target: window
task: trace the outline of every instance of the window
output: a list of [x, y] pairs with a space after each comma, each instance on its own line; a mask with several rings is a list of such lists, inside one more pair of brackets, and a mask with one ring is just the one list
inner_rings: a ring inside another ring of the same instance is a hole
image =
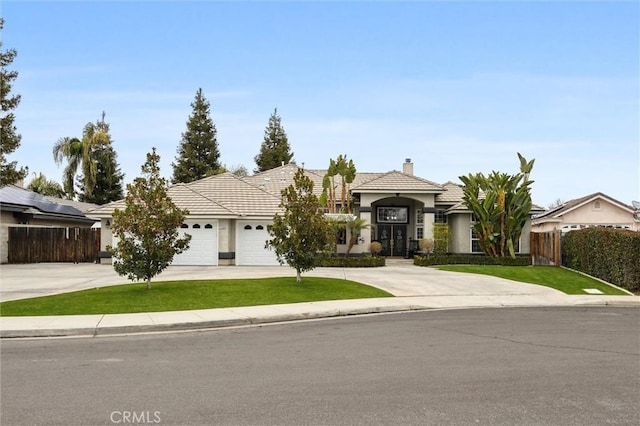
[[198, 224], [194, 224], [192, 228], [196, 229], [200, 229], [200, 225]]
[[181, 226], [182, 229], [188, 228], [189, 226], [187, 224], [183, 223]]
[[211, 224], [206, 224], [205, 227], [205, 229], [211, 229], [213, 228]]
[[441, 209], [437, 209], [435, 212], [434, 217], [434, 223], [447, 223], [447, 216], [445, 215], [445, 211]]
[[377, 210], [377, 223], [408, 223], [408, 207], [378, 207]]
[[257, 225], [256, 228], [256, 230], [262, 230], [265, 228], [261, 225]]
[[483, 251], [480, 245], [480, 241], [479, 240], [478, 235], [474, 228], [472, 226], [471, 231], [471, 252], [474, 253], [482, 253]]
[[246, 230], [250, 230], [253, 228], [249, 225], [245, 225], [244, 229]]
[[346, 244], [346, 229], [338, 229], [336, 233], [336, 243], [339, 244]]
[[417, 209], [416, 212], [416, 225], [422, 225], [424, 222], [424, 215], [422, 211], [422, 209]]
[[416, 236], [417, 240], [420, 240], [424, 238], [424, 231], [423, 227], [417, 227], [416, 230]]

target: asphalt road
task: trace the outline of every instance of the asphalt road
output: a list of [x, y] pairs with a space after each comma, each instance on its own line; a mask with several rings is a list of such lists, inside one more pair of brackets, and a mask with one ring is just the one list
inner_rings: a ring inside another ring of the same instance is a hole
[[213, 331], [134, 336], [1, 341], [1, 425], [52, 424], [77, 425], [120, 424], [296, 425], [305, 424], [341, 425], [452, 424], [537, 424], [570, 425], [640, 424], [640, 309], [612, 308], [534, 308], [433, 311], [345, 318]]

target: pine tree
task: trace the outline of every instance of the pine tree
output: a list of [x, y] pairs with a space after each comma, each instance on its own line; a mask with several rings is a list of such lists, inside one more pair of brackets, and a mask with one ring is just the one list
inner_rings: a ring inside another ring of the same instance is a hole
[[[15, 116], [12, 111], [17, 107], [20, 101], [20, 95], [10, 95], [12, 83], [18, 76], [18, 71], [10, 71], [6, 69], [13, 61], [17, 55], [17, 51], [13, 48], [2, 52], [2, 42], [0, 39], [0, 101], [2, 113], [0, 120], [0, 186], [3, 186], [16, 183], [25, 177], [28, 172], [28, 168], [22, 167], [18, 169], [16, 161], [8, 162], [7, 155], [13, 153], [20, 145], [21, 139], [21, 135], [17, 133], [17, 129], [14, 124]], [[4, 24], [4, 19], [0, 17], [0, 32], [3, 28]]]
[[192, 113], [187, 120], [187, 130], [182, 134], [182, 138], [178, 148], [176, 162], [172, 163], [173, 171], [172, 183], [188, 183], [205, 177], [223, 172], [220, 162], [220, 155], [217, 140], [217, 129], [210, 116], [210, 105], [199, 87], [192, 105]]
[[277, 113], [277, 107], [270, 117], [264, 133], [264, 139], [260, 149], [260, 152], [254, 159], [257, 166], [254, 172], [257, 173], [275, 168], [285, 164], [289, 164], [292, 160], [294, 155], [291, 151], [286, 133], [281, 123], [281, 118]]
[[151, 279], [170, 265], [174, 256], [188, 249], [191, 236], [187, 234], [180, 239], [178, 230], [189, 211], [177, 208], [167, 194], [168, 182], [160, 176], [160, 158], [154, 147], [152, 152], [147, 154], [147, 160], [142, 167], [143, 176], [136, 178], [132, 184], [128, 184], [124, 210], [116, 209], [113, 214], [112, 232], [118, 239], [117, 245], [107, 247], [115, 257], [114, 268], [119, 275], [127, 276], [131, 280], [146, 280], [147, 290], [151, 290]]

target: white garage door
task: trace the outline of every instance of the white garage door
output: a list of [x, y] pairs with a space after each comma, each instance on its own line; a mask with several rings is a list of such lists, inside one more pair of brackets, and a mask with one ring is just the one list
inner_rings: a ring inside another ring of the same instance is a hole
[[268, 221], [238, 221], [236, 225], [237, 244], [236, 245], [236, 265], [264, 266], [271, 265], [279, 265], [274, 251], [265, 248], [266, 241], [270, 238], [267, 229]]
[[218, 266], [218, 225], [217, 221], [207, 220], [191, 220], [185, 222], [179, 231], [180, 235], [188, 234], [192, 236], [188, 250], [174, 257], [172, 265], [189, 265]]

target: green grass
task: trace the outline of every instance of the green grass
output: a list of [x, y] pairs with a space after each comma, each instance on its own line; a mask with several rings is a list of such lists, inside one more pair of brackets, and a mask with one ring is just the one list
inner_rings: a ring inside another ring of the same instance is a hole
[[516, 281], [541, 285], [553, 288], [568, 294], [588, 294], [583, 289], [597, 289], [606, 295], [628, 295], [628, 294], [614, 287], [610, 286], [592, 278], [564, 268], [549, 266], [510, 266], [488, 265], [448, 265], [444, 266], [438, 266], [437, 269], [448, 271], [474, 273], [494, 276], [511, 280]]
[[297, 284], [294, 276], [281, 278], [152, 282], [153, 287], [149, 292], [144, 284], [131, 284], [111, 286], [56, 295], [11, 301], [0, 303], [0, 316], [82, 315], [174, 311], [276, 304], [331, 300], [383, 297], [394, 297], [382, 290], [352, 281], [329, 278], [303, 277], [302, 283]]

